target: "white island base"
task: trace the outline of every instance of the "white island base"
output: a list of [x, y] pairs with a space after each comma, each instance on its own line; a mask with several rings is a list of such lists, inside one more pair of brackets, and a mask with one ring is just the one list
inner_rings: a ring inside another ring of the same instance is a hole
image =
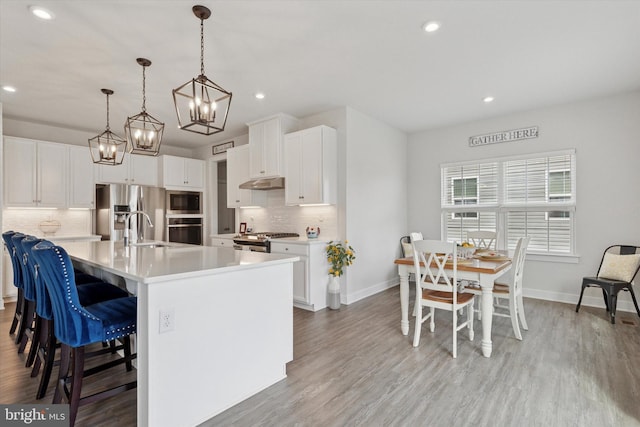
[[[299, 258], [219, 248], [184, 246], [152, 248], [129, 248], [125, 257], [117, 254], [123, 248], [112, 242], [95, 242], [87, 245], [72, 244], [67, 249], [74, 262], [94, 274], [117, 275], [136, 285], [138, 301], [137, 350], [137, 398], [138, 426], [195, 426], [286, 377], [286, 363], [293, 359], [293, 263]], [[172, 329], [161, 332], [161, 317], [167, 316]], [[114, 258], [107, 259], [109, 252], [114, 253]]]

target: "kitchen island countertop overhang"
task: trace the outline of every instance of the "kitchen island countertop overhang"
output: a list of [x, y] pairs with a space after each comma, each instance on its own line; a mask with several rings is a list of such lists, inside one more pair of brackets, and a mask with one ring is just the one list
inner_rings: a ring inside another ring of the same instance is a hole
[[80, 242], [63, 242], [63, 246], [73, 261], [77, 262], [85, 267], [97, 268], [140, 283], [150, 284], [156, 282], [202, 276], [278, 264], [298, 261], [300, 257], [288, 255], [271, 254], [247, 251], [231, 251], [226, 248], [192, 245], [168, 242], [147, 241], [125, 247], [122, 241], [103, 241], [97, 242], [84, 241]]
[[[293, 263], [299, 260], [298, 256], [240, 251], [227, 248], [208, 247], [161, 242], [150, 242], [125, 247], [121, 242], [102, 241], [98, 242], [75, 242], [62, 245], [78, 268], [118, 278], [123, 278], [138, 297], [136, 346], [137, 350], [137, 426], [195, 426], [286, 377], [286, 364], [293, 359]], [[172, 327], [161, 326], [160, 317], [170, 312]]]

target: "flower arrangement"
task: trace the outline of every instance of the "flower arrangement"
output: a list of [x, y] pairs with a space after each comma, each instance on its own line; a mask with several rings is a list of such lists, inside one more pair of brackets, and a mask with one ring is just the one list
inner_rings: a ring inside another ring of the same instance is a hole
[[355, 259], [355, 250], [349, 245], [347, 239], [343, 243], [330, 241], [326, 248], [327, 259], [331, 265], [328, 271], [330, 275], [337, 277], [342, 276], [344, 268], [352, 264]]

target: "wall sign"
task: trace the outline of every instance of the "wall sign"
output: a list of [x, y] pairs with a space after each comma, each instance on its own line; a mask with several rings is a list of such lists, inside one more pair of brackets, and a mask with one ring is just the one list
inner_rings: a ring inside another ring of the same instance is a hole
[[229, 148], [233, 148], [234, 146], [234, 141], [231, 141], [216, 145], [212, 147], [212, 153], [213, 155], [225, 153]]
[[472, 147], [497, 143], [520, 140], [535, 138], [537, 138], [539, 133], [537, 125], [530, 127], [493, 133], [489, 134], [475, 136], [469, 137], [469, 146]]

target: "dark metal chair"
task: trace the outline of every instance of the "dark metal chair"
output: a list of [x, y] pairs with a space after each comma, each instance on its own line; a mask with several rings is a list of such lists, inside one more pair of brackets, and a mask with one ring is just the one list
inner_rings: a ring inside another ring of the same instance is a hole
[[[629, 245], [613, 245], [605, 249], [596, 277], [584, 277], [582, 283], [582, 287], [579, 300], [576, 307], [576, 312], [578, 312], [580, 307], [585, 288], [590, 287], [601, 287], [606, 308], [610, 315], [611, 323], [615, 325], [615, 321], [617, 302], [617, 295], [622, 290], [630, 292], [637, 313], [640, 318], [640, 310], [633, 290], [632, 283], [640, 269], [640, 247]], [[633, 257], [625, 259], [627, 256]]]

